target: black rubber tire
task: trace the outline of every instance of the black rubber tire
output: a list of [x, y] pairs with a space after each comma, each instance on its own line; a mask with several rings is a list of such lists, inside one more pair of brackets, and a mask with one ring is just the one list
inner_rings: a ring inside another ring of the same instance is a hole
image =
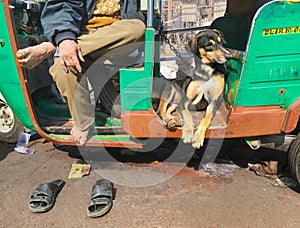
[[18, 139], [21, 132], [24, 131], [24, 127], [22, 124], [11, 110], [8, 105], [2, 102], [0, 103], [1, 107], [9, 108], [10, 116], [12, 123], [7, 130], [0, 127], [0, 142], [7, 143], [16, 143]]
[[292, 142], [288, 151], [288, 163], [290, 172], [293, 178], [300, 184], [300, 133], [298, 133], [298, 134], [296, 137]]

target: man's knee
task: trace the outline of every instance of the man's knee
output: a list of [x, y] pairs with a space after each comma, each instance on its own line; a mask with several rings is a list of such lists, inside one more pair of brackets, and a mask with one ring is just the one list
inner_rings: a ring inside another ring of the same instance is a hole
[[57, 86], [61, 92], [61, 93], [65, 93], [67, 91], [72, 91], [74, 87], [75, 89], [81, 80], [81, 77], [79, 76], [74, 75], [71, 71], [67, 72], [64, 71], [60, 63], [60, 59], [55, 57], [54, 64], [50, 67], [49, 72], [52, 76], [54, 81], [56, 82]]
[[132, 37], [133, 40], [137, 40], [141, 39], [144, 35], [146, 27], [144, 23], [140, 20], [136, 19], [129, 19], [131, 20], [126, 20], [127, 24], [128, 23], [127, 27], [128, 29], [126, 30], [128, 34], [128, 36]]

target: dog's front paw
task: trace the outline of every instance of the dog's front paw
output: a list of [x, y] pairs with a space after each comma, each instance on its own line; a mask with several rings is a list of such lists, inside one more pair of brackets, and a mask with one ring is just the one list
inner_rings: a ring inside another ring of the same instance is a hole
[[192, 143], [193, 148], [198, 149], [203, 146], [205, 137], [205, 131], [203, 131], [199, 129], [197, 129], [194, 135], [193, 140], [193, 145]]
[[193, 128], [185, 127], [183, 127], [182, 132], [182, 139], [184, 143], [192, 143], [193, 137]]

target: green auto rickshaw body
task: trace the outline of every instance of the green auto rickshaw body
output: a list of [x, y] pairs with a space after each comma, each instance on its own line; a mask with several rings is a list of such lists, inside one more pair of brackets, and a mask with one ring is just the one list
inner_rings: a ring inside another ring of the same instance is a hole
[[[248, 1], [228, 0], [225, 15], [214, 20], [209, 27], [219, 29], [224, 33], [227, 47], [240, 51], [240, 58], [236, 60], [230, 60], [227, 64], [227, 77], [222, 114], [226, 116], [223, 126], [213, 126], [207, 133], [207, 137], [224, 137], [228, 138], [278, 134], [293, 131], [298, 123], [300, 110], [300, 48], [299, 44], [300, 36], [300, 3], [296, 1]], [[98, 133], [86, 145], [97, 146], [126, 147], [142, 147], [140, 143], [135, 143], [132, 138], [166, 137], [175, 138], [181, 138], [181, 130], [170, 131], [165, 129], [153, 110], [151, 97], [153, 77], [157, 77], [157, 60], [159, 63], [159, 39], [153, 18], [156, 13], [156, 7], [153, 7], [153, 1], [148, 1], [148, 22], [145, 34], [144, 60], [143, 67], [120, 69], [120, 77], [121, 116], [118, 120], [105, 113], [96, 113], [96, 127]], [[69, 135], [70, 127], [61, 123], [68, 121], [70, 117], [67, 106], [55, 103], [52, 98], [47, 101], [47, 96], [43, 93], [45, 89], [30, 90], [31, 74], [36, 74], [21, 68], [16, 59], [15, 54], [20, 45], [20, 40], [28, 38], [19, 34], [14, 17], [16, 13], [8, 0], [0, 0], [0, 57], [1, 75], [0, 91], [20, 121], [28, 128], [36, 131], [42, 136], [56, 143], [71, 145], [76, 145]]]
[[34, 129], [29, 113], [28, 108], [28, 104], [25, 99], [26, 90], [25, 92], [22, 88], [22, 85], [20, 79], [23, 75], [21, 69], [17, 65], [15, 55], [16, 46], [14, 35], [12, 21], [10, 17], [8, 5], [8, 1], [0, 1], [0, 43], [1, 41], [0, 50], [0, 64], [1, 68], [0, 87], [0, 91], [4, 97], [6, 101], [10, 106], [19, 119], [27, 128]]

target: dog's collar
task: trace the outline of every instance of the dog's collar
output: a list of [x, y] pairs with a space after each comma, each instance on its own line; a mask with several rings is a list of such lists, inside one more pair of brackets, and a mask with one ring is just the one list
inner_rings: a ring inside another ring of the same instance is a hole
[[216, 64], [214, 68], [214, 71], [217, 71], [225, 75], [227, 75], [227, 72], [225, 66], [222, 64]]

